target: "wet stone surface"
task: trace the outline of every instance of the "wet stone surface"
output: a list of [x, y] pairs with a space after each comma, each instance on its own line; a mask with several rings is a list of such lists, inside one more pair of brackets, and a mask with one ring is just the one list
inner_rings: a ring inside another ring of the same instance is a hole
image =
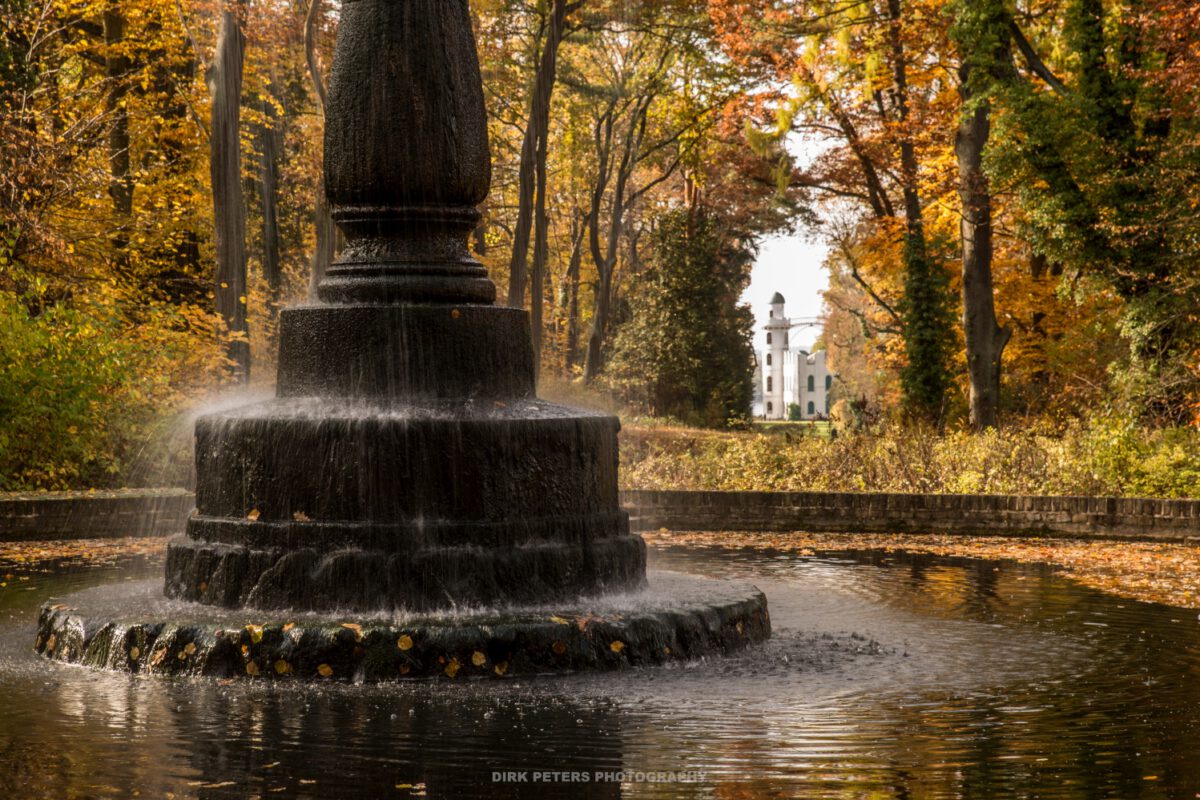
[[157, 581], [88, 590], [41, 607], [35, 650], [46, 658], [96, 668], [145, 674], [373, 682], [426, 678], [454, 679], [491, 678], [619, 669], [731, 652], [770, 637], [770, 621], [765, 596], [749, 583], [706, 579], [672, 573], [652, 573], [648, 590], [556, 605], [424, 615], [323, 614], [211, 609], [161, 598]]

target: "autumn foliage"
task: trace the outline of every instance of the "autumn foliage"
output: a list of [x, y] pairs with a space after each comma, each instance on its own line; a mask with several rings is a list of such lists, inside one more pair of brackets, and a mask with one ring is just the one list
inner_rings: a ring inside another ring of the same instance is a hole
[[[655, 377], [635, 364], [665, 364], [655, 319], [670, 321], [695, 309], [662, 305], [667, 264], [701, 264], [696, 252], [665, 260], [661, 236], [678, 218], [716, 220], [710, 244], [720, 269], [687, 286], [709, 318], [744, 337], [746, 310], [738, 304], [758, 242], [772, 233], [802, 228], [830, 243], [826, 328], [822, 342], [839, 377], [838, 418], [901, 418], [946, 429], [1031, 425], [1048, 415], [1083, 426], [1098, 410], [1151, 427], [1180, 425], [1196, 416], [1200, 323], [1197, 315], [1200, 10], [1185, 0], [788, 0], [641, 0], [471, 0], [484, 81], [495, 177], [471, 244], [509, 303], [531, 309], [543, 384], [577, 380], [594, 392], [614, 388], [638, 411], [654, 411]], [[0, 489], [114, 485], [136, 480], [150, 443], [180, 410], [233, 383], [272, 381], [277, 309], [307, 296], [338, 245], [320, 199], [323, 95], [340, 8], [336, 2], [269, 0], [11, 0], [0, 21]], [[691, 357], [708, 351], [698, 338], [680, 342], [680, 385], [743, 395], [753, 364]], [[718, 425], [740, 416], [688, 399], [696, 420]], [[718, 362], [728, 374], [714, 382], [699, 373]], [[681, 336], [700, 337], [704, 326], [683, 324]]]

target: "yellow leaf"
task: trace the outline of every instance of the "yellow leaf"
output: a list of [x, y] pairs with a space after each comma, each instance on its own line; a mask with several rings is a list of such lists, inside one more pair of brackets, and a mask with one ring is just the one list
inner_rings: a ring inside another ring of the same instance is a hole
[[263, 635], [263, 625], [246, 624], [245, 628], [250, 634], [252, 643], [256, 644], [262, 641]]
[[274, 667], [277, 674], [282, 675], [286, 674], [291, 671], [290, 665], [284, 660], [280, 659], [275, 662]]
[[195, 642], [190, 642], [184, 647], [183, 651], [185, 655], [189, 656], [195, 653], [197, 649]]
[[354, 633], [356, 641], [361, 641], [363, 637], [362, 625], [355, 623], [342, 623], [341, 627], [350, 630]]
[[452, 658], [446, 666], [444, 671], [447, 676], [451, 678], [455, 677], [460, 668], [460, 665], [457, 659]]
[[618, 653], [622, 652], [625, 646], [625, 644], [619, 640], [615, 640], [610, 644], [610, 648], [613, 652]]
[[292, 516], [294, 521], [302, 522], [306, 522], [311, 521], [307, 514], [302, 511], [295, 511]]
[[245, 669], [246, 673], [251, 676], [257, 676], [260, 672], [257, 662], [251, 661], [246, 664]]
[[507, 660], [496, 664], [493, 668], [494, 673], [499, 676], [503, 676], [507, 672], [508, 665]]
[[549, 620], [557, 624], [567, 625], [570, 624], [568, 620], [559, 616], [550, 616]]
[[397, 641], [398, 648], [402, 651], [410, 650], [413, 646], [413, 639], [408, 635], [406, 634], [399, 637]]
[[400, 673], [404, 675], [408, 674], [411, 670], [411, 667], [407, 664], [402, 664], [399, 669]]
[[248, 512], [245, 518], [251, 521], [255, 521], [259, 519], [260, 515], [259, 509], [255, 508]]
[[329, 677], [333, 675], [333, 670], [331, 666], [327, 664], [322, 664], [318, 666], [318, 673], [323, 677]]
[[295, 627], [295, 623], [289, 622], [282, 627], [282, 631], [286, 633], [293, 629]]
[[131, 660], [137, 660], [140, 655], [140, 650], [136, 645], [130, 649], [129, 655]]
[[483, 666], [486, 663], [487, 659], [486, 655], [480, 651], [475, 651], [472, 656], [472, 662], [474, 666], [479, 667]]

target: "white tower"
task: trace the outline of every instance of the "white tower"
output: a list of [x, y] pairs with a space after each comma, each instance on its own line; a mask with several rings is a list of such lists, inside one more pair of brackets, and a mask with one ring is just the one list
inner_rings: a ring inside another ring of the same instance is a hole
[[768, 321], [764, 327], [766, 334], [766, 348], [763, 369], [764, 383], [763, 387], [764, 415], [766, 419], [785, 419], [787, 414], [784, 380], [785, 355], [788, 348], [788, 332], [791, 326], [790, 321], [784, 314], [784, 297], [777, 291], [770, 300], [771, 307]]

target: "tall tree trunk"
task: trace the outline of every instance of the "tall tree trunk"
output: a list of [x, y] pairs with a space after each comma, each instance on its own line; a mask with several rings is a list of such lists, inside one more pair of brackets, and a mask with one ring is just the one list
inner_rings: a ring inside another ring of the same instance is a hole
[[579, 291], [583, 244], [583, 239], [586, 233], [586, 226], [577, 218], [573, 222], [572, 240], [573, 244], [566, 277], [567, 281], [566, 337], [564, 367], [568, 371], [576, 363], [579, 335]]
[[216, 310], [224, 321], [230, 336], [228, 355], [234, 366], [234, 378], [244, 384], [249, 379], [250, 367], [246, 297], [245, 209], [241, 177], [240, 150], [240, 107], [245, 41], [241, 18], [249, 0], [237, 0], [222, 11], [215, 55], [206, 76], [211, 96], [210, 170], [213, 196], [216, 255]]
[[[337, 244], [337, 230], [332, 219], [324, 188], [324, 165], [318, 178], [315, 205], [315, 245], [310, 261], [309, 298], [315, 300], [317, 296], [317, 287], [323, 279], [333, 259]], [[316, 53], [316, 23], [322, 4], [322, 0], [310, 0], [305, 22], [304, 48], [309, 75], [316, 96], [319, 115], [324, 119], [327, 95]]]
[[548, 136], [544, 133], [539, 139], [536, 178], [536, 188], [534, 226], [534, 249], [531, 274], [531, 284], [530, 317], [535, 373], [540, 369], [540, 365], [543, 335], [543, 314], [548, 246], [548, 217], [546, 208], [547, 180], [547, 172], [546, 168]]
[[126, 22], [124, 16], [116, 8], [108, 7], [103, 13], [103, 34], [106, 47], [105, 74], [108, 84], [106, 111], [109, 120], [107, 140], [110, 175], [108, 189], [117, 221], [117, 227], [111, 239], [119, 271], [127, 276], [130, 269], [128, 249], [133, 206], [134, 187], [130, 168], [131, 164], [129, 116], [125, 100], [129, 92], [128, 75], [131, 66], [128, 58], [119, 51], [125, 39]]
[[262, 234], [262, 262], [263, 276], [270, 290], [270, 307], [273, 314], [278, 305], [282, 279], [278, 209], [279, 163], [282, 153], [284, 139], [282, 121], [277, 113], [274, 98], [263, 98], [261, 105], [263, 122], [259, 129], [260, 171], [259, 187], [263, 229]]
[[959, 175], [959, 191], [962, 208], [961, 226], [963, 323], [965, 338], [969, 384], [970, 425], [976, 430], [998, 427], [1001, 377], [1001, 355], [1012, 331], [998, 326], [995, 313], [992, 272], [993, 249], [992, 206], [989, 183], [982, 166], [982, 157], [990, 132], [990, 104], [972, 96], [969, 65], [960, 69], [963, 110], [956, 135], [955, 146]]
[[[557, 72], [557, 53], [564, 33], [567, 14], [579, 5], [564, 0], [552, 0], [546, 27], [546, 32], [534, 81], [530, 112], [523, 138], [518, 175], [518, 215], [514, 231], [506, 305], [513, 307], [522, 307], [526, 288], [530, 231], [534, 223], [535, 191], [542, 196], [538, 202], [544, 204], [544, 187], [550, 105]], [[539, 353], [540, 333], [536, 324], [533, 328], [535, 356]], [[538, 238], [545, 236], [545, 230], [540, 230], [534, 236], [535, 263], [537, 259]], [[535, 297], [541, 294], [541, 289], [534, 288]], [[546, 224], [542, 206], [542, 225]], [[537, 314], [540, 323], [540, 308]]]
[[948, 365], [948, 335], [952, 322], [945, 298], [945, 277], [929, 253], [923, 227], [922, 208], [919, 190], [919, 165], [910, 116], [906, 56], [903, 34], [903, 16], [901, 0], [887, 0], [889, 15], [889, 41], [892, 65], [894, 114], [898, 124], [902, 190], [905, 213], [905, 231], [902, 255], [905, 268], [904, 336], [908, 361], [901, 378], [906, 407], [917, 416], [940, 426], [943, 421], [947, 392], [950, 385]]

